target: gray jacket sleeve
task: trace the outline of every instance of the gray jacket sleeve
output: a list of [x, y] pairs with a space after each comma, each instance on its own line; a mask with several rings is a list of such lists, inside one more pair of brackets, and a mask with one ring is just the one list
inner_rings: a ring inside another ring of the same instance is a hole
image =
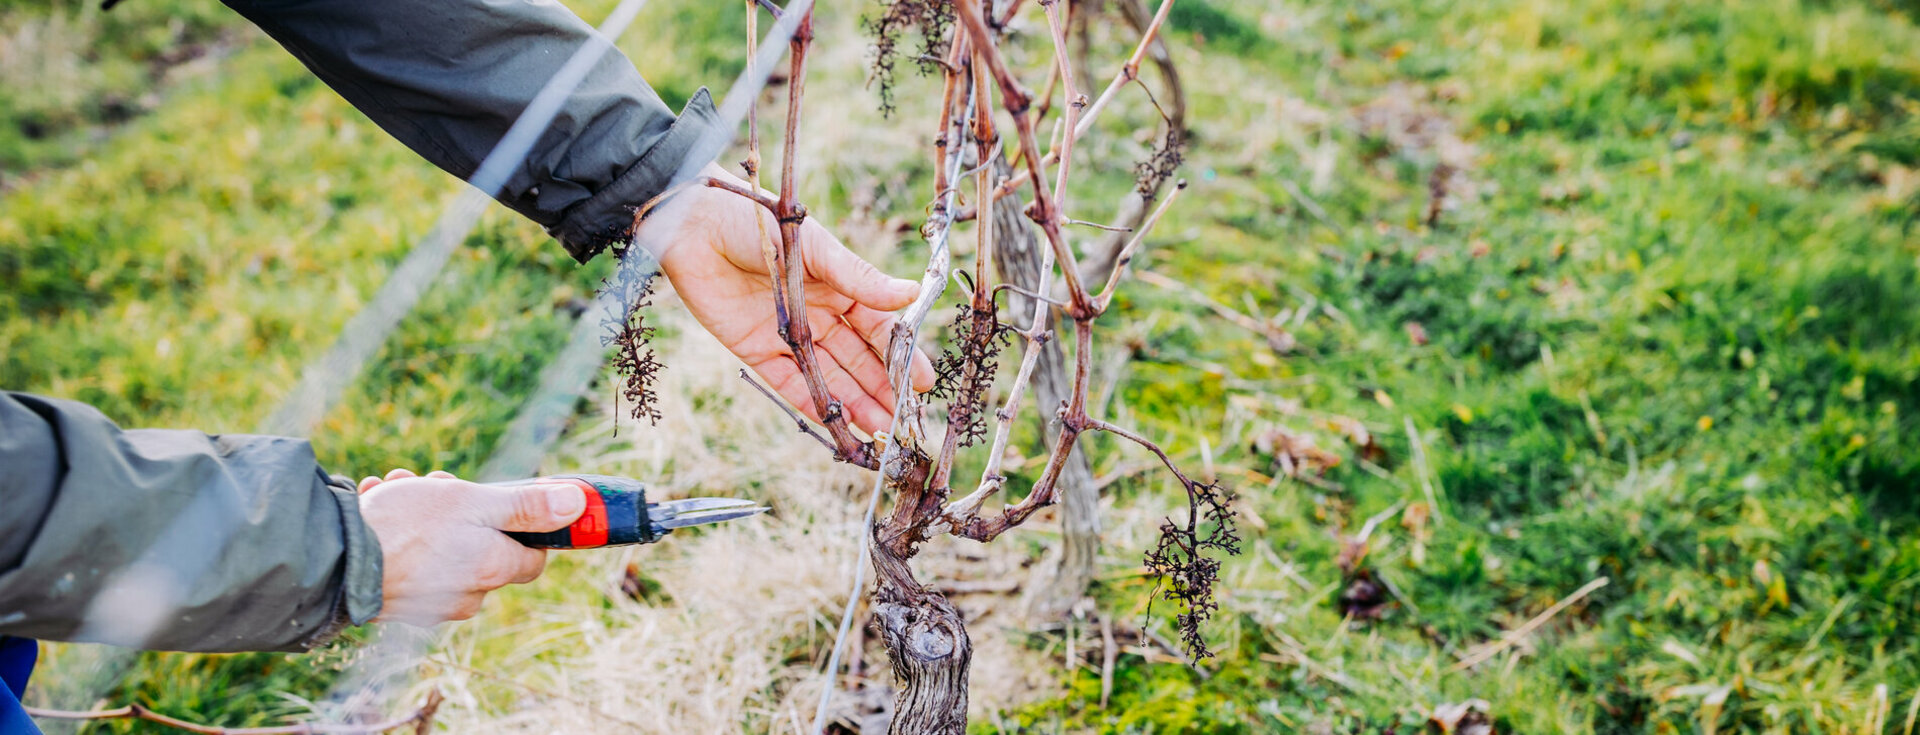
[[[554, 0], [222, 0], [263, 29], [383, 129], [443, 169], [466, 180], [547, 81], [596, 31]], [[719, 153], [693, 150], [701, 132], [716, 123], [711, 97], [701, 88], [677, 118], [622, 54], [614, 49], [601, 58], [496, 198], [543, 226], [582, 263], [625, 234], [631, 225], [632, 209], [665, 190], [674, 171], [689, 157]]]
[[105, 643], [151, 649], [209, 651], [304, 650], [327, 640], [346, 625], [364, 623], [378, 613], [381, 601], [381, 554], [375, 538], [360, 517], [354, 488], [322, 474], [306, 441], [276, 437], [207, 434], [174, 430], [122, 430], [86, 404], [0, 391], [0, 635]]

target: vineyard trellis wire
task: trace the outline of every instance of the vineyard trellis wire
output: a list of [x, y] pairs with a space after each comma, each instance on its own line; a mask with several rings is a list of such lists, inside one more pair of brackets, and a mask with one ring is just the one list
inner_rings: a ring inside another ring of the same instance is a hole
[[[1174, 2], [1163, 0], [1131, 57], [1096, 100], [1079, 93], [1067, 52], [1068, 2], [1040, 0], [1052, 46], [1051, 92], [1056, 83], [1065, 102], [1046, 156], [1039, 149], [1033, 93], [1019, 82], [1000, 46], [1002, 31], [1025, 3], [1011, 0], [983, 9], [981, 0], [891, 0], [885, 12], [911, 17], [907, 23], [876, 23], [883, 55], [896, 44], [887, 34], [917, 23], [927, 35], [944, 82], [935, 143], [935, 190], [921, 234], [929, 248], [918, 294], [893, 326], [884, 355], [895, 402], [890, 432], [870, 442], [857, 438], [813, 355], [799, 232], [806, 210], [797, 200], [794, 177], [809, 50], [814, 40], [811, 6], [797, 3], [775, 15], [783, 21], [799, 18], [789, 42], [786, 118], [778, 195], [708, 177], [693, 183], [730, 192], [768, 210], [780, 226], [777, 239], [762, 232], [762, 250], [772, 278], [775, 321], [811, 397], [810, 413], [826, 431], [823, 435], [801, 420], [799, 429], [825, 444], [835, 459], [877, 471], [875, 498], [884, 490], [894, 505], [883, 521], [867, 523], [869, 558], [877, 574], [873, 611], [892, 664], [897, 690], [890, 733], [959, 733], [965, 730], [971, 644], [959, 613], [939, 592], [917, 581], [909, 562], [921, 545], [945, 534], [989, 542], [1058, 501], [1059, 479], [1076, 442], [1089, 431], [1105, 432], [1145, 447], [1163, 463], [1187, 493], [1187, 519], [1162, 523], [1159, 541], [1144, 559], [1160, 583], [1157, 593], [1182, 606], [1178, 618], [1189, 656], [1210, 656], [1199, 627], [1216, 609], [1212, 597], [1220, 562], [1211, 552], [1238, 553], [1227, 490], [1188, 475], [1150, 438], [1087, 413], [1094, 320], [1108, 311], [1132, 254], [1186, 184], [1163, 199], [1116, 255], [1101, 291], [1090, 291], [1064, 229], [1071, 223], [1066, 201], [1075, 141], [1091, 130], [1096, 116], [1132, 81]], [[1000, 470], [1013, 423], [1042, 346], [1054, 337], [1046, 316], [1054, 308], [1072, 325], [1074, 369], [1069, 397], [1055, 413], [1060, 428], [1040, 475], [1024, 497], [994, 514], [984, 504], [1006, 485]], [[940, 370], [937, 394], [948, 399], [945, 428], [936, 442], [922, 414], [929, 405], [909, 387], [913, 356], [927, 318], [954, 275], [951, 241], [958, 214], [956, 203], [967, 177], [973, 177], [975, 234], [973, 273]], [[1030, 190], [1025, 212], [1047, 241], [1038, 284], [1025, 292], [1035, 303], [1027, 328], [1001, 321], [996, 295], [1020, 286], [993, 282], [996, 218], [976, 214], [997, 200]], [[959, 448], [981, 442], [1003, 334], [1016, 334], [1025, 342], [1020, 367], [994, 417], [993, 439], [978, 485], [954, 499], [953, 470]], [[994, 160], [1002, 154], [995, 99], [1015, 131], [1022, 174], [997, 182]], [[1177, 163], [1179, 132], [1168, 119], [1171, 159], [1148, 162], [1145, 175], [1164, 178]], [[747, 174], [758, 176], [757, 142], [750, 131]], [[630, 395], [652, 377], [643, 371], [627, 374]], [[636, 232], [644, 231], [651, 202], [636, 214]], [[1058, 273], [1064, 297], [1055, 299], [1048, 282]], [[829, 692], [840, 643], [837, 639], [829, 659]], [[812, 730], [820, 731], [826, 709], [825, 694]]]
[[[855, 436], [812, 359], [805, 309], [804, 259], [799, 257], [799, 228], [806, 211], [797, 198], [795, 157], [808, 50], [813, 41], [813, 0], [795, 0], [783, 9], [761, 1], [777, 20], [764, 42], [749, 28], [749, 63], [719, 109], [719, 124], [704, 132], [667, 191], [698, 184], [732, 191], [770, 210], [779, 225], [778, 239], [764, 237], [776, 295], [775, 312], [836, 459], [879, 471], [876, 481], [895, 499], [892, 514], [870, 529], [870, 557], [879, 578], [875, 608], [900, 686], [894, 732], [956, 732], [964, 727], [969, 644], [959, 615], [939, 594], [917, 583], [907, 562], [921, 544], [943, 534], [989, 542], [1056, 501], [1060, 471], [1079, 438], [1089, 431], [1106, 432], [1141, 445], [1160, 458], [1187, 492], [1189, 517], [1183, 524], [1169, 520], [1147, 562], [1166, 582], [1166, 596], [1186, 605], [1181, 625], [1192, 655], [1208, 655], [1197, 625], [1212, 611], [1211, 588], [1218, 563], [1206, 551], [1238, 551], [1223, 489], [1187, 476], [1151, 439], [1087, 414], [1093, 321], [1108, 310], [1127, 261], [1184, 185], [1160, 203], [1119, 251], [1102, 291], [1089, 290], [1063, 228], [1084, 222], [1067, 217], [1066, 197], [1076, 140], [1090, 131], [1095, 118], [1138, 73], [1140, 63], [1165, 22], [1172, 0], [1163, 0], [1126, 66], [1094, 101], [1078, 91], [1066, 51], [1067, 3], [1040, 0], [1054, 48], [1047, 109], [1056, 84], [1064, 101], [1048, 153], [1041, 155], [1031, 92], [1017, 80], [999, 46], [1001, 33], [1024, 2], [1010, 0], [988, 10], [977, 0], [894, 0], [929, 3], [930, 33], [945, 33], [944, 89], [937, 148], [935, 203], [922, 232], [930, 247], [919, 295], [893, 330], [886, 355], [896, 402], [890, 441], [870, 443]], [[430, 231], [277, 410], [268, 428], [281, 433], [305, 433], [327, 410], [417, 301], [519, 157], [550, 121], [553, 111], [645, 1], [624, 0], [606, 23], [545, 86]], [[1025, 497], [993, 515], [983, 503], [1004, 488], [1001, 461], [1039, 350], [1055, 337], [1046, 326], [1052, 308], [1072, 324], [1074, 371], [1069, 400], [1056, 412], [1061, 430], [1039, 479]], [[542, 373], [540, 387], [515, 418], [482, 473], [482, 480], [531, 473], [606, 352], [602, 325], [582, 317], [567, 347]], [[908, 372], [918, 335], [953, 275], [949, 242], [955, 225], [976, 221], [975, 263], [958, 324], [957, 354], [947, 363], [947, 428], [935, 454], [921, 398], [908, 388]], [[694, 174], [729, 142], [742, 117], [751, 118], [784, 44], [789, 62], [785, 149], [777, 197], [758, 190], [758, 138], [749, 134], [749, 188], [745, 190]], [[982, 210], [1027, 188], [1033, 193], [1025, 212], [1045, 236], [1040, 282], [1031, 289], [992, 281], [995, 226]], [[626, 285], [650, 281], [675, 224], [639, 218], [611, 286], [597, 295], [592, 312], [626, 316], [609, 321], [627, 327], [640, 301]], [[994, 416], [991, 449], [979, 484], [962, 498], [952, 499], [952, 471], [958, 449], [984, 440], [1000, 339], [1015, 334], [1024, 342], [1020, 368]], [[993, 161], [1004, 153], [995, 118], [995, 96], [1018, 137], [1016, 159], [1025, 169], [998, 181]], [[996, 297], [1007, 290], [1034, 301], [1026, 329], [1001, 322]], [[964, 178], [974, 178], [972, 212], [957, 205]], [[1048, 283], [1057, 272], [1065, 297], [1055, 299]], [[364, 659], [417, 658], [419, 638], [414, 651]], [[1169, 142], [1180, 133], [1169, 120]], [[1172, 165], [1155, 168], [1164, 179]]]

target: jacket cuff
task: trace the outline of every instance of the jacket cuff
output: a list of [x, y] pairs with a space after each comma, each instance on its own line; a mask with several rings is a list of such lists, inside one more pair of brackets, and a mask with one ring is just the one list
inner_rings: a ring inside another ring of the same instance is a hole
[[634, 210], [668, 189], [683, 163], [694, 156], [712, 157], [719, 154], [696, 149], [715, 148], [711, 142], [701, 146], [706, 133], [719, 125], [718, 115], [708, 89], [702, 86], [689, 100], [668, 132], [615, 180], [584, 201], [568, 209], [559, 223], [548, 230], [578, 262], [584, 263], [616, 242], [623, 242], [630, 237]]
[[360, 515], [358, 491], [347, 479], [328, 476], [322, 471], [321, 478], [340, 509], [345, 551], [341, 573], [341, 581], [334, 612], [329, 622], [299, 643], [302, 648], [311, 649], [329, 642], [347, 628], [366, 624], [380, 613], [383, 602], [383, 555], [377, 539]]
[[337, 481], [330, 481], [329, 486], [340, 506], [346, 539], [345, 573], [342, 588], [343, 608], [348, 621], [354, 625], [364, 624], [378, 615], [382, 608], [383, 555], [377, 539], [360, 515], [359, 494], [355, 488]]

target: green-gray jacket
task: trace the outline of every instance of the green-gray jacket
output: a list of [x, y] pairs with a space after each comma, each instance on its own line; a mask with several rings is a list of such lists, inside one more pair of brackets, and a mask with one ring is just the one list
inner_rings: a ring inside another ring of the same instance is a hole
[[[305, 440], [164, 430], [124, 430], [83, 404], [16, 393], [0, 393], [0, 634], [178, 650], [304, 650], [325, 641], [345, 625], [365, 623], [380, 611], [381, 556], [377, 542], [361, 519], [352, 485], [328, 478]], [[376, 123], [428, 160], [466, 179], [546, 81], [594, 31], [554, 0], [223, 0], [268, 33]], [[546, 228], [581, 262], [593, 256], [626, 231], [633, 207], [664, 190], [673, 171], [692, 155], [699, 134], [714, 125], [713, 103], [702, 89], [676, 117], [619, 52], [611, 52], [594, 68], [496, 198]]]

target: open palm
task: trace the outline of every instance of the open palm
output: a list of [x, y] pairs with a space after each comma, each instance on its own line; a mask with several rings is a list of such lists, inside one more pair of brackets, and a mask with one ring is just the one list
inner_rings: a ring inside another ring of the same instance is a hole
[[[778, 223], [766, 209], [734, 193], [697, 186], [676, 197], [671, 206], [680, 210], [678, 232], [659, 255], [661, 268], [695, 319], [789, 402], [817, 421], [821, 419], [788, 347], [777, 329], [773, 287], [761, 250], [762, 225], [768, 236], [778, 238]], [[814, 219], [809, 218], [801, 225], [807, 319], [815, 345], [815, 355], [831, 395], [840, 401], [854, 425], [870, 434], [888, 428], [895, 400], [882, 359], [896, 318], [891, 312], [909, 305], [919, 290], [916, 282], [887, 276], [848, 249]], [[925, 354], [916, 351], [911, 376], [915, 391], [931, 389], [935, 374]], [[739, 181], [716, 166], [708, 166], [705, 175]]]

